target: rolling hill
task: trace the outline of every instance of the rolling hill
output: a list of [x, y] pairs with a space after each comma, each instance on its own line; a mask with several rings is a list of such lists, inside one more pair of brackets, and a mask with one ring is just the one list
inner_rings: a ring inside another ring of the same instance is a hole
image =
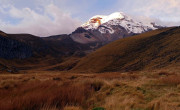
[[[0, 74], [2, 70], [3, 71], [8, 71], [25, 70], [40, 69], [45, 66], [45, 69], [48, 69], [48, 66], [51, 66], [65, 62], [70, 59], [75, 57], [75, 61], [76, 63], [76, 58], [80, 58], [84, 56], [88, 53], [102, 45], [100, 45], [92, 44], [94, 43], [88, 44], [81, 44], [76, 42], [71, 39], [69, 35], [60, 35], [45, 37], [40, 37], [29, 34], [8, 34], [1, 31], [0, 32]], [[70, 67], [65, 66], [64, 68], [60, 67], [59, 70], [63, 70], [68, 68]]]
[[173, 27], [169, 28], [165, 28], [152, 31], [130, 37], [118, 40], [107, 45], [99, 49], [92, 53], [91, 52], [102, 45], [90, 44], [83, 44], [73, 41], [69, 35], [64, 35], [52, 36], [43, 38], [35, 36], [28, 34], [7, 34], [3, 32], [0, 32], [1, 44], [0, 51], [1, 49], [0, 70], [3, 71], [7, 71], [32, 70], [55, 70], [62, 71], [66, 70], [76, 72], [96, 72], [119, 71], [130, 71], [165, 68], [172, 66], [173, 67], [179, 67], [180, 57], [180, 27]]
[[18, 42], [17, 40], [11, 38], [6, 34], [2, 32], [0, 32], [0, 58], [11, 59], [16, 58], [21, 59], [30, 57], [32, 55], [32, 51], [30, 47], [31, 46], [29, 46], [22, 42]]
[[167, 68], [171, 66], [179, 66], [180, 64], [180, 27], [172, 27], [170, 28], [166, 28], [152, 31], [131, 37], [118, 40], [107, 45], [90, 54], [83, 58], [81, 60], [72, 70], [72, 71], [85, 72], [97, 72], [118, 71], [130, 71], [143, 70], [147, 70], [163, 68]]

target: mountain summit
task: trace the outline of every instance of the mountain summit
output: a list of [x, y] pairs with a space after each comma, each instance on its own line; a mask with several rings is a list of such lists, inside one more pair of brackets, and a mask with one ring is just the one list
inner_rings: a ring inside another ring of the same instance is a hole
[[125, 18], [126, 17], [122, 14], [124, 13], [119, 12], [115, 12], [117, 13], [114, 13], [108, 16], [102, 15], [97, 15], [93, 17], [87, 22], [82, 25], [83, 28], [88, 29], [97, 29], [100, 25], [112, 20], [116, 19], [120, 19], [121, 20]]
[[71, 38], [76, 41], [80, 43], [100, 42], [109, 42], [122, 38], [130, 36], [137, 34], [143, 33], [151, 30], [155, 30], [156, 29], [161, 28], [161, 26], [156, 24], [157, 23], [146, 21], [146, 22], [138, 20], [136, 20], [122, 12], [116, 12], [107, 16], [105, 15], [97, 15], [91, 18], [85, 23], [80, 27], [76, 29], [76, 31], [72, 33]]

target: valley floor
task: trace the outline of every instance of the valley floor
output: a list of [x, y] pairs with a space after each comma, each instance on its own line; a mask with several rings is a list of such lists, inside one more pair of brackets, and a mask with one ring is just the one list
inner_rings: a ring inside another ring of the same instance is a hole
[[30, 73], [26, 74], [0, 74], [0, 110], [103, 110], [104, 107], [107, 110], [180, 110], [180, 71], [157, 70], [159, 71], [152, 71], [130, 72], [122, 73], [118, 72], [100, 73], [90, 73], [86, 74], [82, 73], [64, 73], [43, 71]]

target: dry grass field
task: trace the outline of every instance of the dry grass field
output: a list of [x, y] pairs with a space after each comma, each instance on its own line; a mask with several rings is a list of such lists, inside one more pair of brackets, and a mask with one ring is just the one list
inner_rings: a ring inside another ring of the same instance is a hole
[[0, 59], [0, 110], [180, 110], [180, 34], [180, 27], [171, 27], [157, 30], [126, 38], [113, 42], [83, 57], [75, 56], [65, 57], [54, 57], [47, 55], [43, 57], [34, 57], [22, 60], [18, 59], [8, 60]]
[[[122, 73], [118, 72], [96, 73], [77, 73], [55, 72], [41, 71], [31, 72], [27, 74], [0, 74], [0, 110], [103, 110], [103, 108], [106, 110], [180, 110], [180, 71], [174, 69], [173, 71], [167, 70], [148, 71], [134, 72], [128, 72]], [[102, 107], [101, 109], [97, 107]]]

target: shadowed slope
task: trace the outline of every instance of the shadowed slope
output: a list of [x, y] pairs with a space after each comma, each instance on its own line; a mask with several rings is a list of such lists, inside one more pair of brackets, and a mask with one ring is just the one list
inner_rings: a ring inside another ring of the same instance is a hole
[[93, 53], [84, 58], [72, 69], [73, 71], [88, 72], [96, 72], [117, 71], [132, 71], [136, 70], [161, 68], [169, 66], [178, 66], [179, 63], [180, 65], [180, 28], [178, 27], [172, 27], [174, 28], [169, 28], [161, 29], [149, 32], [131, 37], [119, 40], [118, 40], [103, 47], [99, 49]]
[[32, 56], [32, 52], [30, 46], [29, 46], [22, 42], [20, 42], [15, 39], [10, 38], [7, 34], [1, 31], [0, 32], [0, 58], [11, 59], [15, 58], [22, 59], [27, 58]]
[[[90, 44], [81, 44], [76, 42], [71, 39], [69, 35], [59, 35], [47, 37], [40, 37], [28, 34], [7, 34], [1, 31], [0, 32], [0, 64], [5, 66], [8, 68], [18, 68], [18, 70], [23, 70], [40, 69], [42, 68], [46, 70], [48, 69], [49, 71], [49, 65], [51, 68], [52, 66], [54, 71], [55, 69], [54, 68], [61, 68], [59, 70], [62, 70], [72, 68], [71, 65], [75, 65], [73, 64], [77, 62], [77, 59], [82, 57], [94, 50], [95, 49], [102, 45], [95, 46], [97, 45], [92, 43]], [[76, 60], [68, 62], [68, 66], [67, 64], [59, 67], [60, 66], [56, 67], [58, 65], [59, 65], [64, 62], [67, 62], [67, 60], [71, 59], [71, 57], [75, 58]], [[3, 70], [5, 70], [4, 67]], [[0, 69], [1, 71], [1, 66]], [[6, 70], [7, 71], [10, 69]]]

